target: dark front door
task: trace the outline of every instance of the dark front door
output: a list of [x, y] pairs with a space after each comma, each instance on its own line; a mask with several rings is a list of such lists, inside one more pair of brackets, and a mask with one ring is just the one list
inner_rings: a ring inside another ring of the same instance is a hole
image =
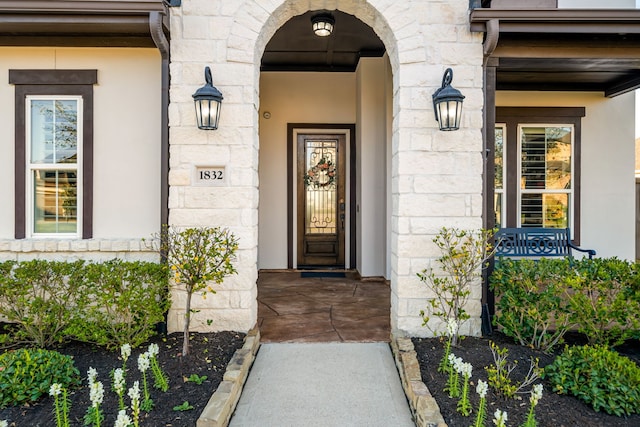
[[345, 220], [346, 210], [345, 187], [345, 142], [346, 138], [344, 134], [297, 134], [297, 267], [345, 267]]

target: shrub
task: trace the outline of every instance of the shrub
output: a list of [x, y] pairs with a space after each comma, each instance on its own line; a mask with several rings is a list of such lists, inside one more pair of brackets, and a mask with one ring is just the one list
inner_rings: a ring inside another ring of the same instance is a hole
[[86, 265], [84, 271], [86, 279], [91, 285], [89, 290], [82, 297], [83, 310], [75, 314], [67, 333], [79, 340], [105, 346], [110, 349], [118, 348], [127, 343], [134, 347], [139, 346], [155, 333], [155, 325], [164, 320], [164, 314], [169, 307], [167, 276], [167, 269], [165, 265], [147, 262], [127, 262], [116, 259], [102, 263], [91, 263]]
[[238, 240], [228, 229], [203, 227], [179, 230], [164, 226], [162, 234], [156, 237], [155, 249], [159, 252], [161, 256], [165, 256], [172, 271], [175, 285], [186, 292], [184, 315], [183, 342], [183, 355], [189, 354], [189, 329], [192, 312], [191, 303], [192, 297], [195, 292], [202, 292], [203, 297], [206, 297], [207, 292], [216, 293], [210, 284], [221, 284], [225, 277], [237, 273], [233, 263], [238, 246]]
[[80, 384], [80, 377], [79, 372], [75, 367], [71, 357], [54, 351], [44, 350], [21, 349], [10, 351], [0, 355], [0, 364], [4, 369], [0, 370], [0, 408], [12, 405], [17, 405], [38, 400], [41, 396], [48, 394], [51, 384], [58, 383], [65, 388]]
[[19, 263], [7, 262], [0, 264], [0, 313], [10, 322], [17, 324], [14, 337], [39, 347], [47, 347], [54, 343], [63, 341], [65, 337], [64, 329], [70, 324], [72, 313], [77, 310], [77, 298], [85, 293], [85, 282], [82, 277], [81, 271], [84, 264], [80, 261], [71, 263], [40, 260], [33, 260]]
[[426, 284], [436, 297], [429, 301], [427, 309], [419, 312], [423, 319], [423, 325], [428, 327], [432, 316], [439, 317], [445, 324], [455, 324], [455, 330], [450, 334], [451, 345], [456, 346], [459, 338], [459, 330], [463, 323], [471, 317], [465, 309], [471, 290], [472, 283], [480, 278], [482, 270], [486, 265], [487, 260], [492, 256], [493, 250], [490, 243], [494, 232], [489, 230], [470, 231], [451, 228], [442, 228], [433, 240], [440, 250], [442, 255], [437, 259], [442, 272], [437, 272], [430, 268], [424, 270], [417, 274], [420, 280]]
[[636, 337], [640, 326], [640, 272], [637, 264], [613, 258], [607, 259], [587, 259], [576, 261], [574, 266], [575, 274], [567, 275], [567, 280], [571, 290], [568, 295], [574, 318], [578, 326], [578, 331], [583, 333], [589, 338], [589, 344], [600, 344], [614, 346], [621, 344], [629, 338]]
[[551, 351], [554, 346], [562, 342], [564, 335], [572, 325], [572, 319], [570, 307], [566, 297], [567, 284], [564, 279], [571, 267], [568, 259], [551, 259], [543, 258], [538, 261], [526, 259], [520, 260], [500, 259], [490, 278], [490, 286], [496, 295], [496, 312], [494, 321], [506, 335], [515, 339], [519, 344], [528, 346], [545, 351]]
[[628, 415], [640, 412], [640, 368], [631, 360], [601, 345], [593, 346], [585, 346], [565, 347], [564, 352], [545, 368], [544, 376], [551, 382], [554, 391], [563, 394], [571, 394], [593, 406], [595, 411], [603, 410], [608, 413], [619, 416]]

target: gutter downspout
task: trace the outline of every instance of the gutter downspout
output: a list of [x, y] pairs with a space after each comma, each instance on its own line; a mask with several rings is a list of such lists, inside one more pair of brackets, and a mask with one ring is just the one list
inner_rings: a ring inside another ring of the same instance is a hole
[[[492, 19], [486, 22], [486, 33], [483, 45], [484, 106], [483, 113], [483, 168], [485, 201], [483, 205], [483, 229], [495, 229], [492, 210], [494, 194], [493, 185], [493, 173], [495, 150], [495, 111], [496, 72], [497, 60], [491, 58], [497, 46], [499, 38], [499, 19]], [[492, 319], [495, 309], [495, 295], [489, 288], [489, 279], [494, 267], [494, 261], [492, 257], [487, 268], [483, 269], [482, 286], [482, 310], [481, 317], [482, 335], [487, 336], [492, 334]]]
[[161, 173], [160, 212], [161, 226], [168, 225], [168, 219], [169, 215], [168, 202], [169, 182], [168, 184], [169, 154], [169, 126], [168, 119], [169, 97], [169, 51], [170, 45], [163, 31], [163, 13], [155, 11], [150, 13], [149, 19], [150, 33], [154, 42], [161, 54], [161, 65], [162, 69], [161, 82]]
[[[169, 83], [170, 77], [169, 73], [170, 45], [163, 31], [163, 13], [155, 11], [150, 13], [149, 18], [150, 35], [161, 54], [161, 157], [160, 198], [160, 211], [161, 229], [159, 234], [161, 239], [160, 250], [161, 262], [166, 264], [167, 256], [165, 250], [166, 246], [166, 235], [164, 225], [168, 226], [169, 208], [168, 202], [169, 184], [168, 180], [169, 162], [169, 126], [168, 119], [169, 97]], [[168, 318], [168, 311], [164, 315], [164, 322], [156, 326], [158, 332], [164, 336], [167, 336]]]

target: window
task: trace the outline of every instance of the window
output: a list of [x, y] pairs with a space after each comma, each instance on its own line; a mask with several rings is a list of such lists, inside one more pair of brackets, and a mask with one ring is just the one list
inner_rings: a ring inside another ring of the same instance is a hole
[[27, 165], [26, 172], [28, 213], [30, 214], [28, 229], [29, 236], [44, 237], [51, 235], [66, 235], [77, 238], [81, 199], [77, 188], [82, 181], [78, 179], [80, 172], [78, 165], [82, 163], [81, 143], [82, 97], [34, 97], [28, 96], [26, 101]]
[[93, 141], [93, 85], [97, 83], [97, 70], [9, 70], [9, 81], [15, 88], [15, 239], [28, 237], [45, 238], [67, 237], [88, 239], [92, 237]]
[[584, 113], [584, 108], [534, 108], [498, 107], [496, 113], [494, 160], [494, 201], [495, 223], [497, 227], [530, 227], [571, 228], [575, 242], [579, 244], [580, 214], [580, 123]]

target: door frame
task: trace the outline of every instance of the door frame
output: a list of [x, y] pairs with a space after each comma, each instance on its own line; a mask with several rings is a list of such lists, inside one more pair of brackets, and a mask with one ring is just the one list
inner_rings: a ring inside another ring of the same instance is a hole
[[356, 147], [355, 124], [337, 124], [295, 123], [287, 123], [287, 130], [287, 250], [287, 269], [294, 269], [294, 245], [296, 245], [296, 222], [294, 193], [296, 190], [294, 184], [296, 173], [295, 145], [298, 139], [294, 137], [297, 133], [310, 134], [316, 133], [321, 134], [344, 134], [347, 138], [347, 166], [348, 182], [345, 184], [349, 207], [348, 218], [349, 229], [345, 234], [345, 260], [345, 266], [354, 270], [356, 262], [356, 194]]

